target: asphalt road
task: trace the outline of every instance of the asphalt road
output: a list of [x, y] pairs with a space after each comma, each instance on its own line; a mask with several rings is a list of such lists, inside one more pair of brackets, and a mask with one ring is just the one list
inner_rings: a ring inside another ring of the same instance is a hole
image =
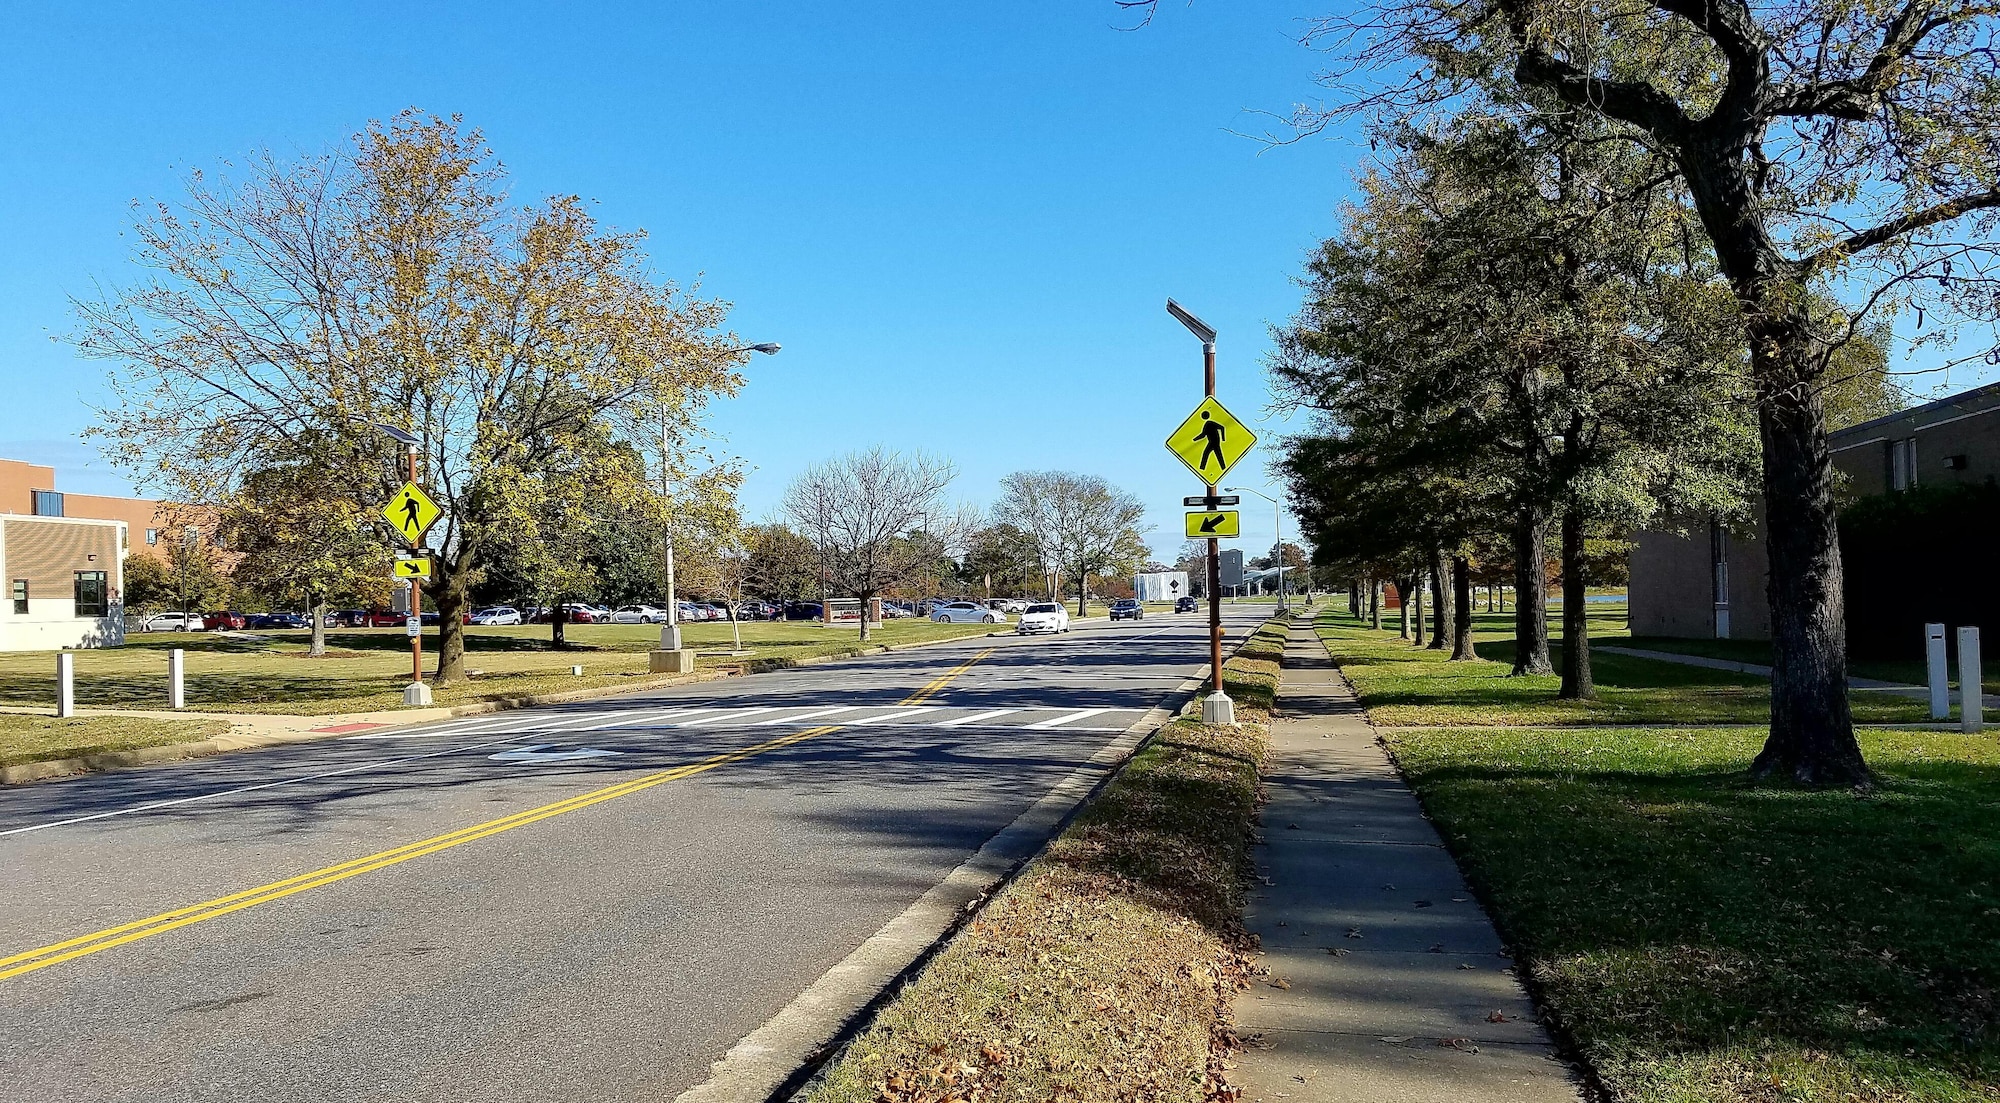
[[[981, 639], [789, 672], [0, 790], [0, 1080], [8, 1100], [666, 1100], [706, 1078], [713, 1063], [1204, 664], [1205, 615], [1154, 616], [1142, 622], [1079, 629], [1064, 637]], [[1230, 635], [1238, 637], [1269, 610], [1226, 606]]]

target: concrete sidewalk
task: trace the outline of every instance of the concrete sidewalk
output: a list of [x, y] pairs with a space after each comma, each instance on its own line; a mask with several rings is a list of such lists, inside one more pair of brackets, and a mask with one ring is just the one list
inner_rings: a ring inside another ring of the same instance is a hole
[[1233, 1076], [1247, 1103], [1346, 1101], [1373, 1103], [1577, 1103], [1580, 1091], [1538, 1021], [1491, 924], [1413, 796], [1376, 742], [1374, 730], [1308, 623], [1291, 627], [1267, 764], [1259, 886], [1249, 906], [1248, 928], [1262, 939], [1264, 975], [1235, 999], [1235, 1019], [1247, 1047]]

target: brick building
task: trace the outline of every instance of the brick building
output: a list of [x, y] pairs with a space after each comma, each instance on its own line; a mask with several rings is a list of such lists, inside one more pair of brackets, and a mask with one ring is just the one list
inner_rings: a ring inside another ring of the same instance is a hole
[[[1716, 523], [1690, 524], [1686, 534], [1652, 531], [1639, 534], [1632, 553], [1629, 595], [1632, 634], [1670, 637], [1768, 639], [1771, 625], [1766, 590], [1768, 567], [1760, 509], [1753, 533], [1739, 535]], [[1841, 477], [1843, 498], [1850, 499], [1923, 485], [1982, 482], [2000, 478], [2000, 384], [1992, 384], [1833, 432], [1829, 437], [1830, 456]]]
[[54, 468], [0, 458], [0, 581], [8, 590], [0, 608], [0, 651], [112, 646], [123, 643], [124, 562], [126, 555], [159, 545], [168, 525], [163, 504], [146, 499], [67, 493], [57, 488]]

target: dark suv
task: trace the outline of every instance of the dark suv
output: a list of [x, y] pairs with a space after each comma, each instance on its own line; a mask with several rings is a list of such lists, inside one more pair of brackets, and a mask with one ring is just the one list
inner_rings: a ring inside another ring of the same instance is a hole
[[1109, 609], [1109, 619], [1114, 622], [1123, 619], [1131, 619], [1136, 620], [1143, 619], [1144, 613], [1144, 607], [1140, 602], [1134, 599], [1121, 599], [1113, 602]]
[[1175, 613], [1198, 611], [1198, 600], [1191, 596], [1182, 596], [1175, 601]]

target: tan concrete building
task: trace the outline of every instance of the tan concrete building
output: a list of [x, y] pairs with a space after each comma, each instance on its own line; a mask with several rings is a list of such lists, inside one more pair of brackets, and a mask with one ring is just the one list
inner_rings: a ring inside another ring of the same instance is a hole
[[[1688, 533], [1641, 532], [1632, 551], [1629, 594], [1632, 634], [1689, 638], [1769, 639], [1770, 619], [1766, 590], [1768, 564], [1760, 509], [1753, 532], [1739, 535], [1708, 521], [1688, 525]], [[2000, 479], [2000, 384], [1992, 384], [1843, 429], [1828, 436], [1832, 461], [1842, 477], [1842, 495], [1850, 499], [1918, 486]]]
[[127, 527], [122, 521], [16, 515], [0, 517], [0, 578], [7, 587], [6, 602], [0, 606], [0, 650], [38, 650], [117, 646], [124, 642], [122, 598]]

